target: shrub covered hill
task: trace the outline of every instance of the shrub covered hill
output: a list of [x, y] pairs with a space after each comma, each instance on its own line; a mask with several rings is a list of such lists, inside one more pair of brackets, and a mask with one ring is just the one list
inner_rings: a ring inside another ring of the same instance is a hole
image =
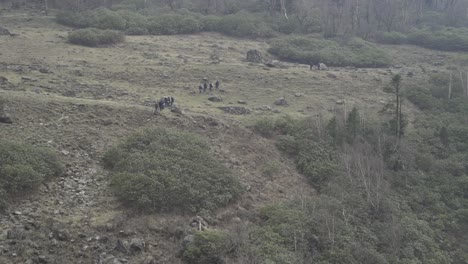
[[[157, 0], [19, 1], [0, 2], [0, 263], [208, 264], [468, 264], [468, 73], [466, 1], [382, 0], [303, 1], [223, 0]], [[247, 52], [264, 57], [255, 62], [246, 61]], [[220, 86], [203, 90], [203, 85], [218, 81]], [[175, 98], [175, 105], [160, 100], [167, 96]], [[318, 70], [311, 66], [319, 63], [327, 65]]]

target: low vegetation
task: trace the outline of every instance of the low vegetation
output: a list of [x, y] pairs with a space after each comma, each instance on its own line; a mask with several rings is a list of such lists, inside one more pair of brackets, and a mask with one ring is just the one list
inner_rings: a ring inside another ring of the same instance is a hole
[[[308, 177], [320, 193], [317, 197], [296, 199], [286, 204], [267, 207], [260, 214], [261, 221], [250, 237], [254, 252], [266, 263], [299, 263], [306, 259], [319, 263], [461, 263], [468, 261], [468, 255], [461, 250], [466, 244], [466, 236], [453, 234], [465, 234], [468, 228], [466, 224], [467, 214], [464, 208], [468, 201], [465, 194], [468, 190], [468, 169], [466, 165], [468, 142], [465, 116], [468, 109], [466, 98], [459, 92], [461, 84], [453, 83], [453, 98], [447, 99], [448, 80], [445, 75], [435, 75], [429, 81], [427, 86], [407, 88], [404, 96], [423, 111], [417, 118], [411, 131], [407, 131], [399, 141], [392, 135], [395, 129], [388, 125], [392, 119], [384, 116], [378, 118], [390, 121], [383, 123], [363, 119], [356, 108], [349, 112], [345, 121], [339, 115], [331, 118], [326, 126], [321, 126], [313, 120], [297, 120], [286, 117], [258, 122], [255, 128], [262, 134], [275, 140], [278, 148], [295, 160], [299, 170]], [[329, 166], [334, 170], [316, 171]], [[399, 148], [396, 142], [404, 142]], [[306, 157], [301, 157], [301, 153], [306, 153]]]
[[355, 38], [340, 42], [309, 37], [303, 37], [298, 36], [294, 37], [282, 38], [271, 41], [269, 52], [277, 56], [282, 59], [294, 62], [309, 64], [313, 64], [324, 63], [331, 66], [344, 66], [367, 67], [381, 67], [389, 65], [391, 61], [388, 55], [381, 49], [372, 44], [361, 39]]
[[92, 28], [83, 29], [69, 32], [68, 37], [68, 41], [71, 43], [90, 47], [94, 47], [119, 43], [124, 41], [125, 37], [123, 33], [119, 31], [111, 30], [103, 30]]
[[195, 233], [193, 240], [182, 252], [182, 258], [185, 262], [190, 264], [217, 263], [223, 263], [223, 257], [229, 253], [230, 247], [229, 234], [213, 229]]
[[127, 205], [150, 211], [168, 211], [197, 212], [214, 210], [231, 202], [238, 198], [241, 192], [241, 185], [228, 169], [212, 156], [208, 144], [200, 138], [192, 134], [169, 129], [147, 129], [135, 133], [123, 142], [107, 151], [103, 159], [104, 166], [110, 170], [111, 180], [111, 187], [118, 198]]
[[51, 149], [12, 142], [0, 139], [0, 209], [4, 208], [9, 200], [15, 197], [34, 191], [44, 182], [53, 177], [61, 175], [63, 171], [63, 167], [57, 155]]
[[445, 27], [443, 28], [438, 28], [434, 29], [428, 28], [415, 29], [406, 34], [398, 32], [380, 32], [376, 34], [375, 40], [380, 43], [387, 44], [410, 44], [432, 49], [446, 51], [468, 51], [468, 28], [457, 28]]

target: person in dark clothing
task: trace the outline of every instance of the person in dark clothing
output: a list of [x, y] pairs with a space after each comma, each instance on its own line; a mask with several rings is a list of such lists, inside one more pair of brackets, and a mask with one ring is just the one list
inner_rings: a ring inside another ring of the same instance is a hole
[[171, 96], [170, 98], [170, 102], [171, 106], [173, 105], [175, 101], [174, 97]]
[[203, 92], [207, 92], [206, 91], [208, 87], [208, 84], [205, 82], [203, 85]]
[[201, 83], [198, 88], [199, 88], [199, 93], [202, 93], [203, 87]]
[[159, 113], [160, 112], [159, 103], [160, 102], [156, 102], [154, 108], [155, 106], [154, 112], [153, 110], [153, 114]]
[[212, 91], [213, 87], [214, 87], [212, 83], [210, 83], [209, 86], [210, 93]]
[[166, 96], [165, 98], [164, 96], [165, 105], [166, 107], [170, 106], [170, 98]]
[[162, 111], [164, 108], [164, 101], [162, 100], [160, 100], [158, 104], [159, 106], [160, 111]]
[[220, 83], [219, 80], [216, 80], [215, 85], [216, 90], [219, 90]]

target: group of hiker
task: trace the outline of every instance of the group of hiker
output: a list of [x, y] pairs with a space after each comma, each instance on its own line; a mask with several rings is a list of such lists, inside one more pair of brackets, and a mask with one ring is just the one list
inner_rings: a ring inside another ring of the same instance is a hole
[[171, 96], [165, 96], [160, 99], [160, 100], [155, 103], [155, 111], [153, 112], [157, 113], [163, 110], [167, 107], [172, 107], [175, 101], [175, 98]]
[[208, 83], [208, 81], [204, 81], [203, 83], [199, 85], [199, 93], [205, 93], [208, 88], [210, 92], [215, 88], [217, 90], [219, 90], [220, 84], [219, 80], [216, 80], [215, 84], [213, 86], [213, 83]]
[[[163, 110], [168, 107], [172, 107], [174, 105], [175, 99], [174, 97], [170, 96], [164, 96], [159, 100], [155, 102], [155, 106], [154, 113], [159, 113]], [[203, 82], [199, 85], [199, 93], [204, 93], [209, 89], [210, 93], [213, 89], [214, 88], [219, 91], [220, 87], [220, 81], [216, 80], [214, 84], [212, 82], [208, 82], [208, 81], [207, 77], [203, 78]]]

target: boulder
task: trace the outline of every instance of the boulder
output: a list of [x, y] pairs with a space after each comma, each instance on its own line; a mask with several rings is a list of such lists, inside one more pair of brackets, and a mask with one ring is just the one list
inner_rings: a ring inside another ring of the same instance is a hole
[[248, 62], [261, 63], [263, 62], [263, 57], [260, 51], [256, 50], [250, 50], [247, 52], [247, 56], [246, 58]]
[[288, 106], [288, 104], [285, 98], [281, 97], [282, 98], [277, 99], [274, 104], [278, 106]]
[[207, 99], [210, 101], [215, 102], [221, 102], [223, 101], [221, 97], [219, 96], [211, 96]]
[[12, 124], [13, 123], [10, 117], [6, 116], [0, 116], [0, 123]]
[[6, 77], [0, 76], [0, 83], [7, 83], [8, 81], [8, 79]]
[[130, 245], [130, 250], [132, 250], [134, 252], [139, 252], [144, 250], [146, 245], [144, 240], [142, 239], [135, 238], [131, 240]]
[[318, 69], [321, 70], [327, 70], [327, 66], [323, 63], [319, 63], [318, 65]]
[[154, 257], [150, 256], [146, 257], [142, 263], [143, 264], [156, 264], [156, 261]]
[[171, 112], [182, 115], [184, 114], [183, 110], [176, 105], [173, 105], [171, 108]]
[[234, 106], [227, 106], [223, 107], [219, 107], [219, 109], [220, 109], [227, 113], [237, 115], [243, 115], [250, 114], [251, 111], [248, 109], [244, 107]]
[[9, 32], [10, 31], [4, 28], [0, 27], [0, 36], [3, 35], [11, 36], [12, 34]]
[[243, 100], [238, 100], [237, 103], [241, 104], [245, 104], [243, 105], [247, 104], [247, 102]]
[[129, 251], [125, 243], [125, 242], [120, 239], [118, 240], [117, 241], [116, 245], [114, 249], [115, 250], [124, 254], [128, 254], [129, 252]]

